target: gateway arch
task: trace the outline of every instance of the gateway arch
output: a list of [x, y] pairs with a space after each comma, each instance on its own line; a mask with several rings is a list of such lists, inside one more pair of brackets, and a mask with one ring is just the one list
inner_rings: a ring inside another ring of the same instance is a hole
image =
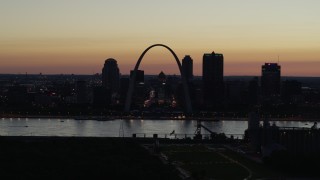
[[132, 98], [132, 96], [134, 88], [134, 84], [136, 77], [136, 73], [142, 60], [144, 56], [148, 51], [154, 47], [160, 46], [165, 48], [171, 52], [171, 53], [174, 57], [176, 61], [181, 75], [184, 92], [185, 98], [186, 107], [185, 105], [186, 111], [188, 113], [192, 113], [192, 108], [187, 81], [185, 77], [183, 70], [182, 72], [182, 67], [180, 62], [177, 56], [173, 50], [167, 46], [162, 44], [155, 44], [150, 46], [146, 49], [144, 51], [140, 56], [135, 66], [132, 77], [130, 78], [129, 87], [126, 98], [125, 107], [124, 111], [127, 112], [131, 111], [130, 110]]

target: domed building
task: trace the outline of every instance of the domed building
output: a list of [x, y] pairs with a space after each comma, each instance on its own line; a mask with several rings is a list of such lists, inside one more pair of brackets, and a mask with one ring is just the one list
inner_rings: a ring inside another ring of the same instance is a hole
[[108, 58], [110, 59], [105, 60], [104, 66], [102, 70], [102, 82], [104, 87], [108, 89], [113, 93], [118, 91], [119, 87], [120, 75], [118, 65], [116, 60], [112, 58]]
[[163, 83], [167, 82], [166, 81], [166, 76], [163, 71], [161, 71], [158, 76], [158, 80]]

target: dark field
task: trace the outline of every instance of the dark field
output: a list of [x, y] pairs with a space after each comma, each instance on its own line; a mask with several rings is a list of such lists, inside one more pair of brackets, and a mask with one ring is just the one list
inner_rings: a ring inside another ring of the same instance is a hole
[[191, 174], [190, 175], [195, 179], [228, 179], [233, 180], [240, 179], [244, 179], [249, 176], [249, 172], [238, 164], [224, 157], [220, 152], [220, 150], [209, 150], [206, 146], [200, 145], [180, 145], [176, 146], [168, 146], [163, 148], [163, 152], [168, 156], [169, 160], [181, 162], [180, 166], [184, 169], [188, 170]]
[[169, 165], [164, 165], [157, 157], [152, 155], [132, 139], [110, 138], [79, 138], [33, 137], [0, 137], [0, 179], [92, 179], [179, 179], [175, 168]]

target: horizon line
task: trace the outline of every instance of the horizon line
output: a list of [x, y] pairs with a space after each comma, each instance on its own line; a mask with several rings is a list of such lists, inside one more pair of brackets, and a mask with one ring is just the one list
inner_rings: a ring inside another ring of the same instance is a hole
[[[42, 73], [36, 73], [38, 74], [33, 73], [29, 74], [30, 73], [0, 73], [0, 76], [5, 75], [19, 75], [24, 76], [29, 75], [33, 76], [40, 75], [47, 75], [52, 76], [65, 75], [70, 76], [74, 75], [79, 76], [88, 76], [101, 75], [101, 73], [89, 74], [80, 74], [70, 73], [72, 74], [66, 73], [50, 73], [46, 74]], [[280, 77], [295, 77], [312, 78], [320, 78], [320, 76], [314, 76], [296, 75], [286, 75]], [[261, 75], [224, 75], [224, 77], [261, 77]], [[143, 76], [156, 76], [159, 74], [146, 74]], [[165, 75], [174, 76], [182, 76], [179, 74], [167, 74]], [[122, 76], [130, 76], [130, 74], [119, 74]], [[194, 75], [194, 77], [202, 77], [202, 75]]]

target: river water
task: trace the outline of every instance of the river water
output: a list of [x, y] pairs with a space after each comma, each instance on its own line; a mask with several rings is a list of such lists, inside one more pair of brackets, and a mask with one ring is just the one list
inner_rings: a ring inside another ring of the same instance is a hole
[[[175, 138], [192, 137], [196, 129], [197, 121], [191, 120], [115, 120], [107, 121], [85, 120], [63, 119], [58, 119], [42, 118], [38, 119], [32, 118], [2, 118], [0, 121], [0, 136], [66, 136], [89, 137], [132, 137], [132, 134], [136, 134], [137, 137], [152, 137], [153, 134], [158, 134], [159, 137]], [[248, 125], [247, 121], [216, 121], [218, 122], [203, 121], [202, 124], [214, 132], [227, 134], [228, 136], [233, 135], [236, 137], [241, 138]], [[276, 125], [280, 127], [305, 127], [310, 128], [314, 122], [287, 121], [275, 121]], [[203, 129], [202, 128], [202, 134], [210, 134]], [[171, 131], [176, 132], [170, 136]]]

